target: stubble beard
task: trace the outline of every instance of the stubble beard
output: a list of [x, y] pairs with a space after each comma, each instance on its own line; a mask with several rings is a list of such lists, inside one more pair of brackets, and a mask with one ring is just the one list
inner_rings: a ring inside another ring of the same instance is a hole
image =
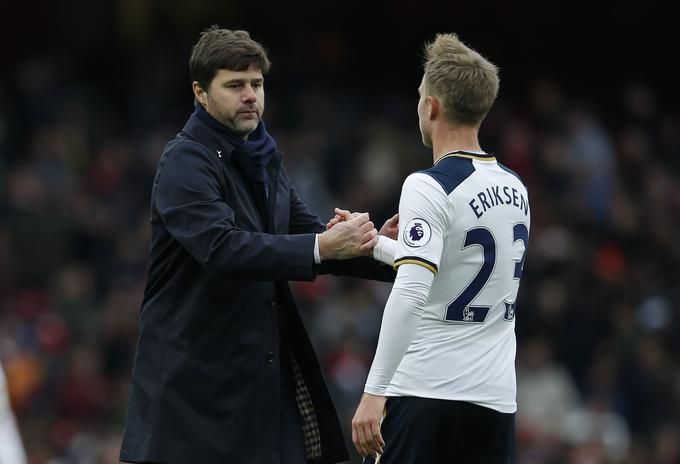
[[253, 132], [259, 123], [260, 119], [259, 113], [256, 119], [242, 119], [238, 113], [237, 113], [230, 117], [221, 113], [218, 118], [218, 121], [228, 128], [237, 135], [245, 138], [252, 132]]

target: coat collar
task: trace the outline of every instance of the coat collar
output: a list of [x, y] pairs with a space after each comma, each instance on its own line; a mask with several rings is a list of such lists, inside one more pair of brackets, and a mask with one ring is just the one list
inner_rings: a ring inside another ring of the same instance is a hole
[[214, 154], [220, 158], [230, 159], [235, 147], [224, 137], [201, 121], [195, 114], [191, 114], [180, 134], [205, 146]]
[[[248, 162], [248, 156], [236, 153], [235, 147], [223, 136], [200, 120], [195, 114], [192, 114], [187, 121], [181, 132], [182, 135], [205, 146], [214, 154], [218, 157], [231, 162], [236, 161], [232, 159], [234, 153], [238, 159], [237, 162], [242, 165]], [[277, 151], [272, 156], [269, 163], [269, 169], [276, 169], [281, 165], [282, 159], [281, 153]]]

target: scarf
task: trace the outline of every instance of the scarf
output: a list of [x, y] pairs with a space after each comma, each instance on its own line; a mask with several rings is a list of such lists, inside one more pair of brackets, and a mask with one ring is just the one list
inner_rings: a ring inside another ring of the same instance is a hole
[[197, 118], [224, 137], [228, 143], [234, 147], [234, 150], [247, 155], [251, 161], [252, 174], [267, 198], [269, 181], [266, 168], [272, 156], [277, 150], [277, 146], [275, 140], [268, 134], [263, 120], [261, 119], [255, 130], [248, 135], [248, 141], [244, 139], [209, 114], [202, 105], [196, 102], [196, 107], [195, 114]]

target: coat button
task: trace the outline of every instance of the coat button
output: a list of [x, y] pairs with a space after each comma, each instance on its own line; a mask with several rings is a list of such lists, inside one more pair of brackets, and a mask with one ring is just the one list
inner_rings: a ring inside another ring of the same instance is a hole
[[272, 352], [267, 352], [265, 358], [267, 362], [268, 363], [272, 363], [274, 360], [274, 353]]

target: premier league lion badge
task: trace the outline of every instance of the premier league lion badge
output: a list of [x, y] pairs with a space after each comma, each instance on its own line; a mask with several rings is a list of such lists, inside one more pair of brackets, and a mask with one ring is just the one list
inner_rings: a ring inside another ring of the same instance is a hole
[[409, 221], [406, 225], [403, 237], [406, 244], [411, 247], [420, 247], [428, 243], [431, 237], [431, 227], [424, 219], [416, 218]]

